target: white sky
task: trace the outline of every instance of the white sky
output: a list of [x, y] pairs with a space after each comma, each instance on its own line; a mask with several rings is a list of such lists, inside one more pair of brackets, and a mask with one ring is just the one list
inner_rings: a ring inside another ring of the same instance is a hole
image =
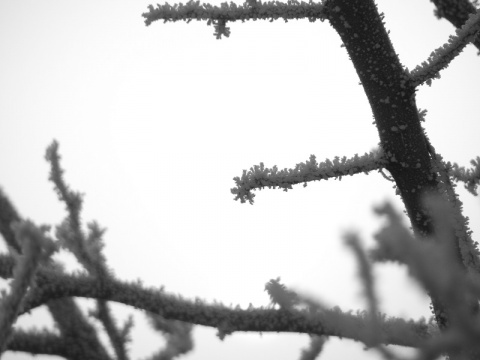
[[[0, 183], [22, 214], [38, 223], [58, 224], [66, 214], [47, 179], [49, 170], [43, 154], [53, 139], [59, 140], [66, 182], [75, 190], [85, 193], [83, 221], [96, 220], [107, 228], [105, 252], [109, 265], [121, 280], [142, 279], [146, 285], [165, 286], [167, 291], [241, 306], [269, 304], [263, 284], [280, 275], [285, 285], [303, 289], [327, 303], [354, 310], [365, 308], [352, 254], [342, 243], [343, 230], [358, 229], [366, 246], [373, 246], [372, 236], [381, 224], [371, 208], [389, 198], [400, 210], [402, 205], [390, 184], [378, 173], [301, 185], [286, 193], [277, 189], [257, 191], [254, 206], [234, 201], [230, 189], [236, 185], [232, 178], [263, 161], [266, 166], [293, 167], [315, 153], [318, 161], [368, 152], [379, 142], [369, 105], [353, 67], [333, 28], [326, 22], [291, 21], [230, 23], [231, 36], [217, 41], [205, 22], [154, 23], [146, 28], [140, 13], [147, 11], [148, 1], [4, 1], [0, 2]], [[474, 46], [469, 46], [432, 86], [418, 89], [417, 106], [429, 110], [425, 127], [435, 149], [447, 159], [465, 166], [480, 153], [478, 142], [479, 121], [477, 85], [480, 81], [480, 59]], [[454, 33], [453, 25], [433, 17], [433, 4], [426, 0], [378, 0], [401, 63], [412, 69]], [[308, 341], [308, 335], [237, 333], [220, 342], [211, 328], [194, 328], [195, 350], [182, 359], [259, 359], [294, 360]], [[376, 266], [381, 309], [391, 315], [412, 317], [429, 316], [428, 300], [408, 278], [405, 269], [389, 265]], [[162, 339], [148, 328], [142, 314], [125, 306], [113, 304], [119, 320], [133, 313], [136, 321], [130, 355], [134, 359], [144, 358], [163, 345]], [[331, 338], [321, 359], [377, 359], [376, 352], [363, 352], [361, 344]], [[459, 186], [458, 190], [477, 242], [480, 231], [480, 202]], [[52, 322], [43, 308], [19, 319], [20, 326], [51, 326]], [[30, 359], [27, 355], [7, 352], [2, 359]], [[73, 268], [72, 257], [61, 256]], [[94, 303], [82, 300], [82, 306]]]

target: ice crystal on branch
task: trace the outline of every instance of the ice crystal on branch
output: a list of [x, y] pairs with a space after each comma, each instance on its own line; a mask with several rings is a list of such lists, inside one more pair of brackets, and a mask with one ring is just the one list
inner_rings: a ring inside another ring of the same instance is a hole
[[335, 157], [332, 163], [329, 159], [319, 164], [316, 160], [315, 155], [311, 155], [309, 160], [304, 163], [297, 164], [294, 169], [289, 169], [279, 170], [276, 165], [271, 169], [265, 168], [263, 163], [253, 166], [248, 173], [244, 169], [242, 177], [234, 177], [237, 187], [231, 189], [232, 194], [236, 195], [235, 200], [239, 199], [243, 203], [248, 200], [253, 205], [253, 199], [255, 195], [251, 193], [251, 189], [266, 187], [279, 187], [287, 191], [295, 184], [304, 183], [304, 188], [309, 181], [326, 180], [330, 178], [338, 178], [341, 180], [342, 176], [358, 174], [362, 172], [366, 174], [370, 171], [380, 169], [386, 164], [383, 158], [383, 150], [366, 153], [362, 156], [356, 155], [351, 159]]

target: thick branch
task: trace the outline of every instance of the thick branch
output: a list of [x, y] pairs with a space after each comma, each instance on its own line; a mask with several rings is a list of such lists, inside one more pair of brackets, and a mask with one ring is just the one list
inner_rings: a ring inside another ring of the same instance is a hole
[[388, 161], [386, 168], [392, 175], [399, 189], [414, 230], [422, 234], [431, 234], [431, 225], [421, 205], [421, 199], [424, 193], [436, 189], [437, 184], [432, 173], [429, 154], [421, 126], [418, 112], [415, 102], [415, 91], [397, 56], [383, 25], [382, 19], [373, 0], [327, 0], [325, 4], [328, 19], [340, 36], [348, 52], [363, 86], [373, 112], [385, 156]]
[[[392, 175], [396, 183], [415, 233], [423, 237], [434, 235], [434, 229], [429, 211], [424, 204], [425, 195], [442, 192], [441, 184], [437, 179], [437, 172], [432, 166], [433, 161], [420, 121], [420, 117], [415, 101], [415, 85], [405, 71], [391, 43], [383, 22], [383, 16], [378, 13], [376, 5], [373, 0], [326, 0], [325, 5], [328, 19], [340, 36], [348, 52], [363, 86], [373, 112], [385, 157], [388, 162], [385, 167]], [[442, 329], [448, 328], [450, 311], [445, 305], [445, 301], [435, 295], [432, 289], [428, 289], [438, 325]], [[457, 262], [466, 270], [466, 265], [463, 261], [455, 228], [449, 228]], [[479, 308], [473, 302], [464, 305], [471, 308], [474, 314]]]

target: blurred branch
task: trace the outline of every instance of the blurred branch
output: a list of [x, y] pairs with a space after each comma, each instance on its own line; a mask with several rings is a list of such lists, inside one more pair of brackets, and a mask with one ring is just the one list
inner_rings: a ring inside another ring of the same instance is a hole
[[146, 314], [150, 324], [154, 329], [164, 334], [167, 341], [166, 346], [155, 354], [145, 360], [170, 360], [178, 356], [190, 352], [193, 348], [192, 330], [193, 326], [192, 324], [176, 320], [168, 320], [159, 315], [147, 312]]
[[[25, 300], [20, 315], [44, 304], [48, 301], [65, 297], [83, 297], [113, 301], [145, 310], [159, 315], [166, 319], [173, 319], [185, 322], [218, 328], [226, 325], [234, 331], [242, 331], [265, 332], [273, 331], [280, 332], [293, 332], [343, 337], [362, 341], [366, 340], [364, 331], [366, 314], [359, 314], [343, 313], [337, 308], [316, 313], [313, 317], [311, 313], [300, 310], [296, 310], [252, 308], [245, 310], [237, 308], [233, 309], [220, 304], [208, 304], [198, 299], [194, 301], [186, 300], [179, 296], [168, 294], [161, 289], [145, 288], [138, 282], [124, 282], [109, 278], [101, 282], [93, 277], [85, 275], [70, 275], [60, 274], [51, 270], [43, 269], [38, 271], [36, 278], [36, 286]], [[382, 343], [416, 347], [425, 339], [430, 337], [426, 324], [421, 322], [407, 321], [397, 318], [381, 319]], [[0, 255], [0, 264], [8, 258], [4, 255]], [[2, 272], [2, 278], [10, 275]], [[3, 271], [7, 266], [0, 266]]]
[[[113, 273], [107, 268], [106, 259], [102, 252], [104, 245], [102, 237], [105, 231], [95, 222], [88, 224], [89, 233], [86, 238], [81, 228], [81, 224], [80, 215], [83, 201], [80, 193], [71, 191], [65, 182], [63, 176], [64, 171], [60, 165], [60, 156], [58, 152], [58, 141], [54, 141], [47, 149], [45, 157], [51, 166], [50, 175], [49, 179], [54, 183], [56, 191], [60, 200], [66, 204], [68, 215], [64, 221], [56, 230], [56, 234], [66, 248], [71, 251], [90, 274], [96, 277], [101, 281], [108, 277], [112, 277]], [[128, 358], [126, 349], [126, 345], [128, 337], [128, 332], [131, 328], [131, 325], [126, 324], [123, 330], [118, 329], [116, 322], [112, 315], [107, 303], [102, 300], [97, 300], [97, 309], [94, 313], [96, 317], [103, 325], [109, 337], [111, 343], [119, 360], [125, 360]], [[66, 321], [61, 317], [57, 317], [57, 321]], [[100, 350], [97, 356], [104, 356]], [[73, 328], [69, 331], [78, 331]]]
[[87, 359], [96, 360], [109, 360], [111, 359], [100, 340], [94, 326], [88, 322], [87, 318], [83, 314], [72, 298], [62, 298], [58, 299], [49, 300], [46, 304], [67, 347], [72, 348], [77, 348], [75, 355], [72, 359], [79, 360]]
[[470, 354], [480, 354], [480, 347], [478, 340], [480, 329], [478, 303], [480, 296], [480, 284], [474, 274], [469, 275], [458, 261], [455, 251], [451, 249], [457, 246], [452, 240], [452, 235], [449, 229], [452, 218], [450, 204], [437, 194], [426, 198], [426, 202], [432, 212], [435, 230], [434, 235], [424, 241], [420, 241], [412, 236], [408, 230], [401, 222], [400, 217], [388, 203], [380, 207], [376, 208], [376, 212], [387, 216], [388, 224], [374, 236], [379, 246], [372, 253], [374, 259], [398, 261], [407, 265], [410, 273], [427, 290], [433, 301], [441, 302], [444, 313], [435, 312], [438, 324], [444, 324], [437, 318], [442, 317], [448, 318], [448, 330], [446, 329], [425, 343], [421, 350], [421, 359], [434, 359], [444, 352], [458, 355], [458, 351], [464, 351]]
[[18, 328], [13, 330], [10, 342], [8, 344], [8, 350], [19, 352], [26, 352], [37, 355], [51, 355], [60, 356], [69, 359], [75, 359], [75, 346], [73, 349], [64, 338], [46, 329], [41, 330], [33, 329], [28, 331]]
[[0, 304], [0, 355], [3, 353], [9, 340], [13, 325], [16, 321], [23, 301], [28, 289], [32, 284], [34, 277], [40, 263], [46, 261], [56, 249], [51, 239], [47, 238], [44, 232], [46, 228], [38, 228], [30, 221], [25, 221], [12, 224], [12, 229], [15, 235], [16, 242], [22, 245], [24, 255], [19, 256], [15, 266], [12, 270], [13, 280], [10, 288], [10, 292], [7, 296], [4, 292]]
[[21, 220], [19, 215], [17, 211], [7, 196], [4, 192], [2, 188], [0, 188], [0, 233], [3, 237], [8, 245], [14, 249], [21, 254], [22, 252], [20, 245], [17, 242], [12, 228], [11, 227], [12, 224]]
[[310, 343], [308, 348], [302, 349], [300, 360], [314, 360], [320, 355], [322, 350], [323, 350], [324, 345], [328, 338], [324, 336], [311, 335], [310, 338]]

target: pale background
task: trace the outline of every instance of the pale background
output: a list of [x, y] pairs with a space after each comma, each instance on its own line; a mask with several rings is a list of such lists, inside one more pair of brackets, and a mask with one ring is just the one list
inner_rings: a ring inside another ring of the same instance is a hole
[[[59, 140], [66, 182], [85, 195], [83, 221], [97, 220], [107, 228], [105, 252], [109, 265], [122, 280], [142, 279], [146, 285], [165, 286], [167, 291], [241, 306], [269, 304], [263, 284], [280, 275], [284, 284], [309, 292], [329, 304], [348, 310], [365, 309], [354, 258], [342, 241], [343, 230], [358, 229], [366, 246], [373, 246], [372, 236], [382, 223], [371, 210], [388, 198], [401, 210], [401, 203], [390, 183], [377, 173], [296, 186], [292, 191], [270, 190], [257, 191], [254, 206], [233, 200], [234, 177], [262, 161], [266, 166], [293, 167], [315, 153], [318, 161], [368, 152], [379, 142], [369, 105], [353, 67], [333, 28], [326, 22], [290, 21], [230, 23], [232, 36], [217, 41], [205, 22], [154, 23], [146, 28], [141, 13], [146, 11], [150, 1], [2, 1], [0, 7], [0, 182], [22, 215], [39, 223], [58, 224], [66, 214], [47, 179], [49, 170], [43, 154], [53, 139]], [[476, 48], [469, 46], [431, 87], [420, 87], [417, 98], [418, 107], [429, 110], [425, 126], [434, 146], [446, 159], [465, 165], [480, 153], [478, 144], [480, 63]], [[396, 50], [404, 65], [412, 69], [455, 32], [452, 25], [433, 16], [434, 5], [428, 0], [378, 0]], [[220, 342], [213, 329], [197, 326], [194, 331], [195, 349], [182, 359], [261, 359], [294, 360], [308, 341], [308, 335], [237, 333]], [[391, 315], [418, 318], [429, 315], [428, 300], [408, 278], [405, 269], [391, 265], [376, 266], [377, 284], [382, 310]], [[141, 313], [122, 305], [112, 304], [119, 319], [135, 314], [131, 359], [144, 358], [164, 345], [162, 338], [149, 329]], [[378, 359], [376, 352], [363, 352], [361, 344], [332, 338], [326, 345], [322, 359]], [[480, 202], [458, 186], [476, 240], [480, 231]], [[19, 319], [19, 326], [51, 326], [52, 322], [43, 308]], [[24, 354], [7, 352], [2, 359], [31, 359]], [[61, 255], [71, 269], [77, 267], [71, 257]], [[93, 302], [81, 300], [82, 307], [92, 307]]]

